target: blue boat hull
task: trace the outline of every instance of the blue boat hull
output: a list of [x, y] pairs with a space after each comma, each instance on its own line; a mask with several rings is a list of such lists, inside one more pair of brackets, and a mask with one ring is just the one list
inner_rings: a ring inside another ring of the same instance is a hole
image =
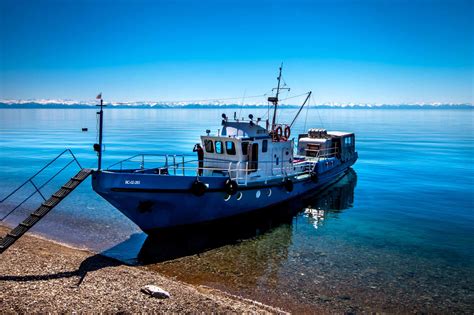
[[148, 234], [152, 234], [158, 230], [202, 223], [230, 217], [273, 206], [308, 193], [328, 184], [345, 173], [356, 160], [357, 156], [354, 159], [343, 163], [336, 159], [331, 163], [318, 163], [318, 176], [317, 181], [308, 174], [290, 178], [293, 184], [290, 190], [282, 179], [277, 179], [264, 182], [250, 183], [246, 186], [239, 186], [236, 194], [228, 195], [225, 188], [226, 177], [199, 177], [199, 180], [208, 186], [206, 192], [201, 196], [194, 195], [191, 188], [196, 180], [196, 176], [177, 176], [150, 174], [135, 172], [96, 171], [92, 177], [92, 185], [94, 190]]

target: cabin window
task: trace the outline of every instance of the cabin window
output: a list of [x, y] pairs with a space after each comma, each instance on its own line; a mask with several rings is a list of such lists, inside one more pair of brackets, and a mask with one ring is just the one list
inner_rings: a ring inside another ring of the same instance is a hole
[[242, 148], [242, 153], [243, 155], [247, 155], [248, 153], [248, 147], [249, 143], [247, 142], [242, 142], [241, 146]]
[[349, 136], [351, 137], [347, 137], [345, 141], [346, 145], [346, 147], [350, 153], [354, 152], [354, 148], [355, 142], [354, 136]]
[[346, 138], [345, 139], [345, 144], [348, 145], [352, 145], [353, 143], [353, 137], [348, 137]]
[[206, 139], [205, 141], [204, 139], [204, 144], [206, 152], [209, 153], [214, 153], [214, 149], [212, 140]]
[[235, 155], [236, 153], [235, 145], [233, 141], [226, 141], [226, 151], [228, 155]]
[[268, 146], [268, 140], [263, 140], [262, 145], [262, 151], [263, 153], [267, 152]]
[[215, 150], [217, 154], [221, 154], [225, 153], [223, 151], [223, 146], [222, 141], [216, 141], [215, 144]]

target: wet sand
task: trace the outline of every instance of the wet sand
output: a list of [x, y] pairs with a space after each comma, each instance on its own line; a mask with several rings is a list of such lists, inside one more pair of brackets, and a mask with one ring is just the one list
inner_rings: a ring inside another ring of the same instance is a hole
[[[2, 313], [62, 312], [119, 312], [123, 313], [152, 312], [222, 312], [281, 313], [279, 309], [235, 296], [204, 286], [192, 286], [166, 277], [142, 267], [131, 267], [109, 258], [30, 235], [26, 235], [1, 255], [0, 264], [0, 309]], [[156, 285], [171, 293], [170, 299], [156, 299], [141, 293], [140, 288], [148, 284]], [[0, 235], [4, 235], [9, 229], [0, 226]]]

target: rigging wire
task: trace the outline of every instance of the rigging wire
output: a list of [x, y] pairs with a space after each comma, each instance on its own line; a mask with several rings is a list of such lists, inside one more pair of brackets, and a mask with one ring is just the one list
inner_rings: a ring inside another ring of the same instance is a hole
[[303, 132], [306, 132], [306, 128], [308, 115], [309, 109], [311, 102], [312, 95], [311, 94], [310, 99], [308, 103], [306, 113], [304, 125]]
[[244, 102], [246, 94], [246, 90], [245, 88], [244, 92], [240, 108], [238, 117], [242, 116], [241, 115], [242, 109], [244, 105]]
[[284, 101], [286, 100], [295, 98], [307, 95], [309, 93], [307, 92], [302, 94], [301, 94], [285, 98], [280, 100], [280, 101]]
[[290, 92], [291, 91], [287, 90], [285, 96], [285, 98], [281, 100], [289, 99], [288, 98], [288, 96]]
[[269, 119], [270, 106], [270, 102], [267, 102], [267, 113], [266, 118]]
[[[172, 102], [185, 102], [189, 103], [196, 102], [201, 102], [218, 101], [233, 100], [237, 99], [241, 99], [241, 96], [238, 97], [222, 98], [209, 99], [193, 100], [189, 100], [171, 101], [160, 101], [161, 103]], [[254, 98], [263, 97], [267, 95], [267, 93], [265, 93], [265, 94], [249, 96], [244, 97], [248, 99], [250, 98]]]
[[325, 128], [322, 120], [320, 114], [320, 112], [317, 106], [316, 105], [316, 103], [314, 103], [315, 106], [314, 106], [316, 109], [316, 113], [317, 111], [318, 116], [321, 126], [321, 128]]

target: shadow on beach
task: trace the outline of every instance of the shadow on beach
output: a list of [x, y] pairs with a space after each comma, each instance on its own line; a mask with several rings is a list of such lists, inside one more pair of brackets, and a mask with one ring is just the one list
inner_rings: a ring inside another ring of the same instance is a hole
[[46, 274], [32, 275], [16, 276], [10, 275], [0, 276], [0, 281], [13, 281], [20, 282], [43, 281], [54, 280], [56, 279], [78, 277], [79, 279], [76, 284], [78, 287], [82, 283], [86, 276], [89, 272], [93, 272], [104, 268], [111, 267], [115, 267], [124, 264], [117, 260], [102, 256], [101, 254], [96, 254], [84, 260], [80, 265], [78, 269], [71, 271], [64, 271], [56, 273]]

